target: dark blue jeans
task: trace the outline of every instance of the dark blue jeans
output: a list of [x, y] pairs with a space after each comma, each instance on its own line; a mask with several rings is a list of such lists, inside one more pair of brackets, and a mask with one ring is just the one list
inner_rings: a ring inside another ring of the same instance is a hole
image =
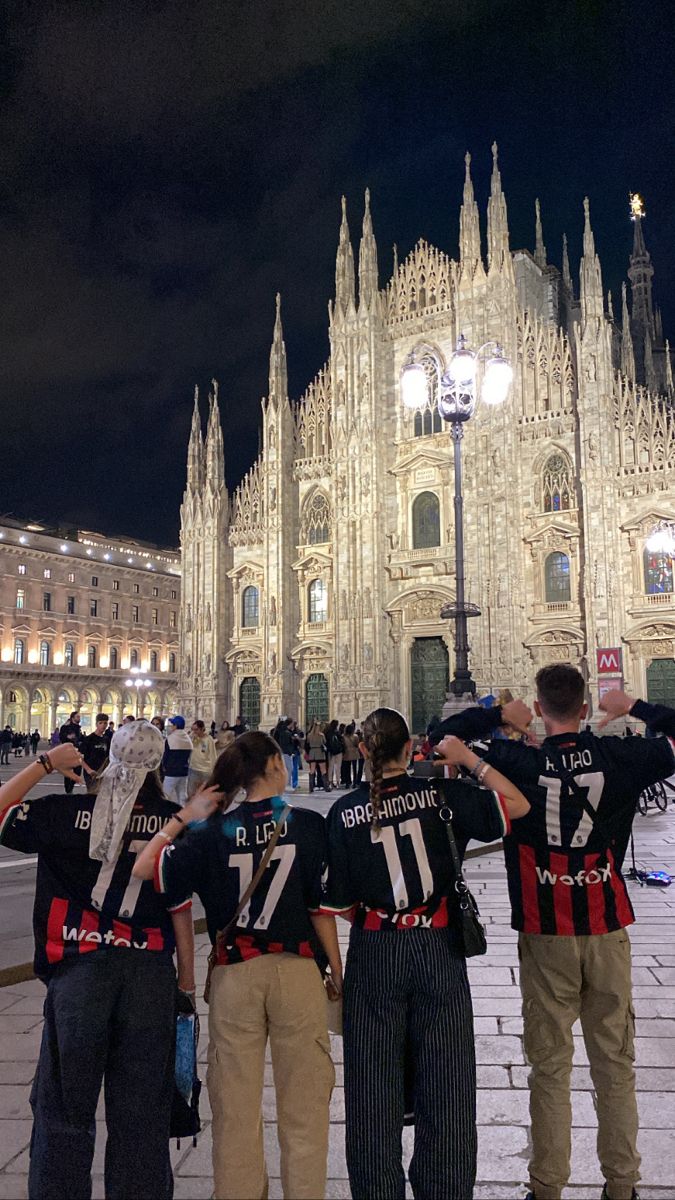
[[29, 1174], [29, 1200], [89, 1200], [96, 1131], [95, 1113], [103, 1083], [108, 1137], [105, 1154], [105, 1193], [108, 1200], [170, 1200], [174, 1191], [169, 1152], [169, 1120], [173, 1093], [176, 983], [172, 959], [166, 954], [120, 948], [93, 951], [75, 962], [61, 964], [49, 982], [44, 1012], [45, 1020], [40, 1056], [31, 1096], [34, 1119]]

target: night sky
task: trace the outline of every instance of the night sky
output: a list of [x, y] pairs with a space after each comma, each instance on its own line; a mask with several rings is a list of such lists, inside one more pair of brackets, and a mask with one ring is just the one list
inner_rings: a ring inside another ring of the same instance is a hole
[[9, 6], [0, 59], [0, 242], [2, 294], [0, 325], [0, 511], [176, 545], [194, 383], [200, 383], [204, 404], [212, 375], [220, 380], [229, 488], [234, 487], [257, 453], [260, 398], [266, 391], [275, 291], [281, 291], [291, 395], [298, 398], [328, 355], [327, 302], [333, 293], [341, 193], [345, 193], [356, 255], [365, 187], [370, 186], [382, 285], [390, 275], [394, 241], [403, 259], [421, 235], [456, 257], [465, 150], [473, 153], [474, 182], [484, 224], [493, 139], [497, 139], [513, 249], [534, 244], [534, 198], [540, 196], [548, 258], [559, 265], [562, 232], [568, 232], [573, 276], [578, 278], [583, 196], [588, 194], [605, 287], [613, 287], [616, 312], [632, 239], [627, 192], [638, 189], [646, 199], [645, 233], [666, 333], [675, 342], [673, 17], [670, 4], [593, 0], [521, 3], [498, 0], [204, 0], [169, 3], [147, 0], [22, 0]]

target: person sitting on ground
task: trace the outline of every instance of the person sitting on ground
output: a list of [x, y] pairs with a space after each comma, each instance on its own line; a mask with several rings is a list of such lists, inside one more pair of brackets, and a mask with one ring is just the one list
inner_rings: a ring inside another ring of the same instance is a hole
[[164, 748], [161, 736], [148, 722], [139, 721], [116, 732], [97, 796], [50, 794], [27, 798], [32, 788], [55, 770], [66, 776], [83, 763], [76, 744], [67, 741], [40, 757], [0, 788], [0, 844], [38, 858], [34, 911], [35, 973], [47, 986], [41, 1052], [31, 1097], [34, 1118], [28, 1186], [30, 1200], [65, 1200], [91, 1196], [91, 1172], [95, 1146], [97, 1105], [102, 1084], [105, 1088], [105, 1195], [113, 1200], [171, 1200], [173, 1185], [169, 1148], [169, 1124], [174, 1085], [176, 978], [172, 958], [177, 943], [180, 988], [194, 992], [194, 943], [190, 897], [176, 897], [172, 916], [165, 900], [131, 874], [138, 852], [179, 810], [164, 798], [156, 771]]
[[[588, 711], [583, 675], [571, 665], [554, 664], [537, 672], [535, 710], [544, 722], [546, 737], [538, 749], [507, 740], [492, 740], [483, 758], [517, 783], [532, 804], [528, 816], [515, 824], [503, 841], [514, 929], [519, 931], [520, 985], [523, 999], [524, 1049], [530, 1064], [530, 1113], [531, 1117], [530, 1196], [536, 1200], [558, 1200], [570, 1174], [571, 1136], [570, 1077], [574, 1052], [573, 1025], [580, 1019], [597, 1101], [598, 1119], [597, 1147], [608, 1200], [631, 1200], [640, 1174], [633, 1046], [634, 1029], [630, 943], [625, 929], [636, 920], [621, 870], [640, 792], [675, 771], [673, 750], [667, 738], [629, 740], [579, 731]], [[499, 709], [470, 709], [446, 720], [434, 733], [434, 740], [448, 731], [472, 738], [504, 721], [523, 733], [527, 708], [516, 701]], [[608, 691], [600, 702], [606, 720], [629, 714], [646, 722], [650, 729], [675, 736], [675, 710], [637, 702], [620, 691]]]

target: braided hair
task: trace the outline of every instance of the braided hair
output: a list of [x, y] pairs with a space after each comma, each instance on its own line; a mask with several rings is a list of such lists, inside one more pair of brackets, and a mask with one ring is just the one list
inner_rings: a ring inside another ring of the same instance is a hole
[[381, 795], [384, 768], [386, 764], [399, 758], [404, 747], [410, 736], [407, 724], [402, 715], [395, 710], [387, 708], [379, 708], [370, 713], [366, 718], [363, 725], [363, 741], [368, 752], [371, 766], [370, 797], [372, 812], [372, 828], [376, 830], [380, 829]]

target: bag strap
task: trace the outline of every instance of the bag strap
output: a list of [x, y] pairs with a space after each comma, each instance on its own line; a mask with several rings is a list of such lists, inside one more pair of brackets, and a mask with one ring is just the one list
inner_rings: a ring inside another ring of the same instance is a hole
[[561, 779], [580, 802], [584, 811], [589, 817], [593, 826], [599, 831], [609, 846], [613, 846], [615, 842], [615, 836], [598, 816], [597, 811], [592, 807], [584, 790], [579, 787], [573, 774], [565, 765], [557, 748], [547, 743], [544, 748], [546, 753], [552, 760]]
[[465, 879], [452, 824], [452, 812], [449, 804], [436, 792], [441, 805], [439, 815], [445, 826], [451, 861], [456, 878], [455, 887], [458, 892], [468, 891], [468, 886]]
[[228, 923], [216, 936], [216, 942], [220, 939], [226, 939], [236, 925], [241, 914], [255, 892], [271, 859], [274, 850], [280, 837], [283, 826], [291, 810], [291, 805], [285, 805], [275, 826], [274, 831], [267, 845], [265, 852], [257, 869], [239, 902], [232, 918]]

